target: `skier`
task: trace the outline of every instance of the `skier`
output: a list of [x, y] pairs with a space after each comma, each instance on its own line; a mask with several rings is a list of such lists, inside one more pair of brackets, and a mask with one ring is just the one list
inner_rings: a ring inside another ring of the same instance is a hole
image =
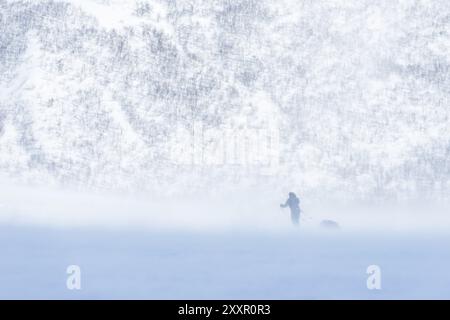
[[289, 196], [285, 203], [286, 204], [280, 204], [280, 208], [285, 208], [289, 206], [291, 213], [291, 220], [294, 225], [298, 225], [299, 224], [300, 214], [300, 210], [301, 212], [299, 205], [300, 202], [298, 197], [293, 192], [289, 192]]

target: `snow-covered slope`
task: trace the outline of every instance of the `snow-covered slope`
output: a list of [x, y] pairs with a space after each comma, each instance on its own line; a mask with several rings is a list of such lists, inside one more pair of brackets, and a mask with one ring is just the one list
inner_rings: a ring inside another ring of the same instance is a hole
[[2, 178], [19, 182], [75, 186], [82, 188], [151, 191], [162, 194], [212, 190], [220, 191], [229, 186], [249, 187], [267, 185], [283, 191], [295, 189], [310, 197], [357, 199], [400, 199], [420, 196], [444, 199], [450, 191], [450, 107], [450, 6], [448, 1], [265, 1], [249, 0], [225, 1], [174, 1], [170, 0], [134, 1], [95, 0], [21, 1], [0, 0], [0, 173]]

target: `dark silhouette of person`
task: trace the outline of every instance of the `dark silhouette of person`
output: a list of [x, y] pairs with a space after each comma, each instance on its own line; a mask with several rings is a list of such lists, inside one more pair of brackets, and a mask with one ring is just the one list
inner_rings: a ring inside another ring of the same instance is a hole
[[300, 206], [299, 208], [300, 201], [298, 197], [293, 192], [289, 192], [289, 196], [285, 203], [280, 205], [281, 208], [285, 208], [289, 206], [291, 213], [291, 220], [294, 225], [298, 225], [299, 224], [300, 214]]

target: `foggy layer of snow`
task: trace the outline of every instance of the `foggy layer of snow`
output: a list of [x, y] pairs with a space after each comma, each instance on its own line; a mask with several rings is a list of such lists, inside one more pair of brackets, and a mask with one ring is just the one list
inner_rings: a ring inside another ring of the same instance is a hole
[[[280, 209], [279, 204], [285, 201], [287, 194], [282, 194], [262, 189], [240, 190], [226, 194], [199, 194], [192, 196], [178, 196], [162, 197], [145, 194], [134, 194], [87, 193], [45, 188], [36, 188], [0, 185], [1, 194], [0, 225], [32, 227], [36, 226], [60, 228], [93, 228], [123, 230], [136, 229], [148, 230], [150, 232], [163, 230], [188, 232], [257, 231], [272, 234], [292, 231], [289, 209]], [[397, 232], [401, 233], [430, 232], [445, 234], [450, 231], [450, 220], [449, 209], [445, 204], [439, 205], [426, 202], [417, 202], [404, 206], [384, 204], [380, 205], [363, 205], [357, 206], [351, 203], [331, 204], [320, 204], [301, 197], [301, 229], [310, 232], [320, 231], [319, 225], [322, 220], [330, 220], [337, 221], [344, 232]]]
[[[288, 210], [279, 208], [286, 195], [257, 189], [228, 194], [159, 198], [144, 194], [136, 195], [84, 193], [58, 189], [47, 189], [4, 185], [0, 187], [2, 197], [0, 208], [0, 298], [7, 299], [432, 299], [450, 299], [448, 270], [450, 266], [449, 232], [450, 224], [448, 209], [423, 203], [410, 208], [384, 207], [318, 206], [307, 199], [301, 202], [303, 212], [299, 229], [291, 225]], [[382, 290], [368, 290], [366, 268], [374, 264], [381, 268]], [[81, 291], [66, 288], [67, 268], [70, 264], [81, 267]], [[336, 220], [341, 227], [337, 231], [318, 227], [323, 219]]]

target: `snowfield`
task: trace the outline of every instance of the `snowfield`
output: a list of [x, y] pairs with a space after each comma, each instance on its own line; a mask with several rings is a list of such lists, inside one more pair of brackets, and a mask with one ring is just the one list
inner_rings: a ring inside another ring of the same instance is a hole
[[[13, 299], [258, 299], [450, 299], [450, 257], [448, 221], [428, 210], [424, 209], [419, 216], [413, 214], [371, 213], [369, 218], [363, 213], [347, 215], [336, 210], [334, 215], [319, 215], [321, 210], [302, 204], [306, 213], [299, 229], [290, 226], [289, 212], [280, 210], [269, 196], [259, 198], [243, 197], [247, 200], [210, 199], [201, 203], [176, 198], [158, 202], [128, 197], [91, 195], [33, 189], [17, 190], [3, 188], [4, 200], [0, 209], [0, 298]], [[81, 290], [68, 290], [65, 284], [69, 275], [65, 272], [70, 264], [81, 267]], [[380, 266], [381, 273], [381, 290], [369, 290], [366, 285], [367, 268], [372, 265]], [[318, 227], [321, 219], [326, 217], [339, 221], [341, 230], [325, 230]]]
[[[425, 234], [407, 234], [395, 235], [391, 233], [373, 234], [317, 234], [300, 231], [278, 234], [246, 232], [201, 233], [179, 232], [137, 232], [101, 231], [92, 229], [64, 230], [41, 228], [2, 228], [0, 234], [1, 263], [0, 268], [0, 298], [9, 299], [198, 299], [450, 299], [450, 250], [448, 245], [450, 237]], [[76, 264], [81, 267], [81, 290], [67, 290], [66, 285], [66, 267]], [[367, 266], [376, 264], [381, 268], [382, 290], [367, 290]]]

